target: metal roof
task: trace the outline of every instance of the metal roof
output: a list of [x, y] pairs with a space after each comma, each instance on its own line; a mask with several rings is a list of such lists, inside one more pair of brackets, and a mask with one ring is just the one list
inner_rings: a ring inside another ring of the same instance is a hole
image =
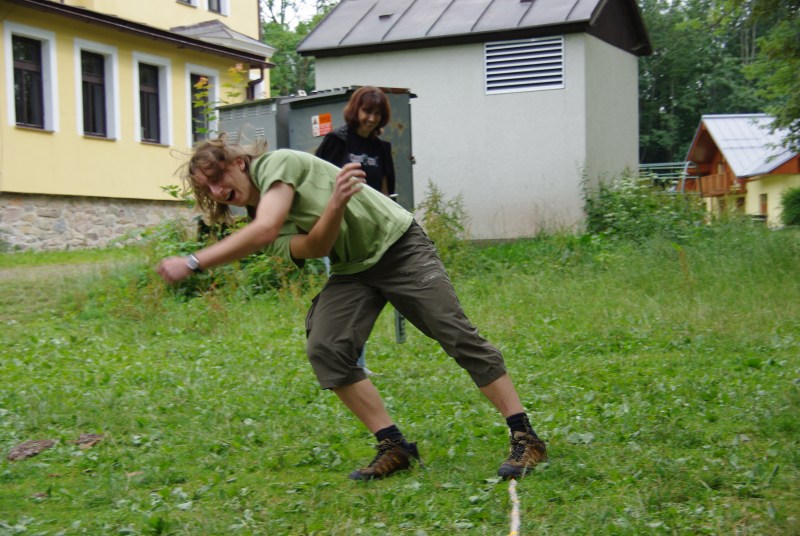
[[478, 42], [490, 39], [509, 39], [566, 33], [588, 32], [636, 55], [648, 55], [652, 50], [636, 0], [342, 0], [300, 44], [297, 49], [301, 54], [318, 56], [347, 54], [468, 42]]
[[203, 22], [197, 24], [170, 28], [170, 31], [178, 34], [195, 38], [211, 43], [260, 55], [270, 59], [276, 49], [266, 44], [239, 32], [233, 30], [220, 21], [215, 19]]
[[770, 131], [770, 125], [774, 118], [765, 114], [734, 114], [730, 115], [703, 115], [697, 133], [687, 156], [688, 161], [705, 161], [705, 157], [700, 157], [704, 152], [700, 135], [703, 129], [707, 131], [717, 148], [722, 153], [731, 169], [737, 177], [743, 178], [766, 174], [773, 170], [798, 154], [783, 146], [783, 140], [787, 132], [783, 130]]

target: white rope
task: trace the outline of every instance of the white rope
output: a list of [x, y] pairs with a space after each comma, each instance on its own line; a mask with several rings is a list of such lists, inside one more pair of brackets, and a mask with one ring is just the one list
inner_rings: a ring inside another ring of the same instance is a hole
[[516, 491], [517, 481], [512, 478], [509, 482], [509, 494], [512, 506], [509, 536], [519, 536], [520, 524], [519, 499]]

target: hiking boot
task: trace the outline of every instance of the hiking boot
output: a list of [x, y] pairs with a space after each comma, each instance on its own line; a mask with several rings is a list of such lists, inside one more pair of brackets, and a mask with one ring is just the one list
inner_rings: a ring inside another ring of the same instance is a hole
[[497, 474], [505, 479], [518, 478], [523, 476], [530, 472], [536, 465], [547, 460], [547, 456], [545, 443], [540, 439], [534, 435], [523, 432], [517, 431], [510, 438], [510, 453], [507, 459], [500, 467]]
[[389, 476], [397, 471], [410, 468], [412, 457], [416, 459], [422, 467], [423, 466], [415, 443], [407, 443], [400, 440], [385, 439], [375, 446], [378, 452], [368, 466], [354, 471], [349, 476], [350, 479], [357, 480], [364, 480], [381, 479]]

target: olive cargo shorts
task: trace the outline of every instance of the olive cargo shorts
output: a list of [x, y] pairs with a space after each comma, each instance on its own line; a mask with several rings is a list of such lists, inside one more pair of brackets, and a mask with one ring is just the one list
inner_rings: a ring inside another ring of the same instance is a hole
[[444, 351], [468, 372], [478, 388], [489, 384], [507, 372], [500, 351], [483, 338], [465, 315], [444, 267], [432, 243], [418, 224], [413, 222], [405, 234], [393, 244], [376, 265], [362, 272], [348, 275], [333, 275], [314, 299], [306, 318], [307, 354], [321, 387], [328, 389], [353, 384], [366, 378], [364, 370], [356, 364], [360, 350], [365, 344], [377, 318], [388, 301], [409, 321], [423, 333], [439, 342]]

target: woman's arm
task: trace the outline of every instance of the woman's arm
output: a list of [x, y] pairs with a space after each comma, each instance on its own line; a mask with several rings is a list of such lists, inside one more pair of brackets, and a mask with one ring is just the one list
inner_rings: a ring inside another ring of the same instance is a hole
[[323, 213], [308, 233], [304, 235], [293, 235], [290, 244], [290, 251], [293, 258], [300, 259], [318, 258], [328, 255], [338, 237], [347, 204], [353, 195], [357, 194], [364, 186], [366, 174], [358, 163], [351, 163], [344, 166], [337, 175], [332, 196]]
[[[207, 269], [243, 258], [271, 244], [278, 236], [291, 208], [295, 193], [293, 187], [281, 182], [275, 182], [261, 198], [257, 207], [255, 219], [249, 224], [220, 241], [194, 253], [201, 269]], [[307, 235], [293, 235], [290, 244], [290, 250], [293, 257], [299, 259], [323, 257], [329, 252], [338, 236], [344, 211], [348, 200], [361, 189], [354, 182], [363, 184], [365, 175], [358, 164], [350, 164], [341, 170], [337, 175], [333, 194], [321, 217]], [[190, 276], [192, 272], [184, 256], [166, 258], [157, 266], [157, 271], [167, 283], [176, 283]]]
[[[294, 189], [285, 183], [275, 182], [261, 198], [258, 205], [255, 219], [244, 227], [221, 240], [194, 253], [201, 269], [207, 269], [243, 258], [267, 246], [277, 238], [291, 207], [294, 196]], [[176, 283], [191, 275], [192, 271], [187, 264], [186, 258], [181, 256], [163, 259], [156, 270], [167, 283]]]

